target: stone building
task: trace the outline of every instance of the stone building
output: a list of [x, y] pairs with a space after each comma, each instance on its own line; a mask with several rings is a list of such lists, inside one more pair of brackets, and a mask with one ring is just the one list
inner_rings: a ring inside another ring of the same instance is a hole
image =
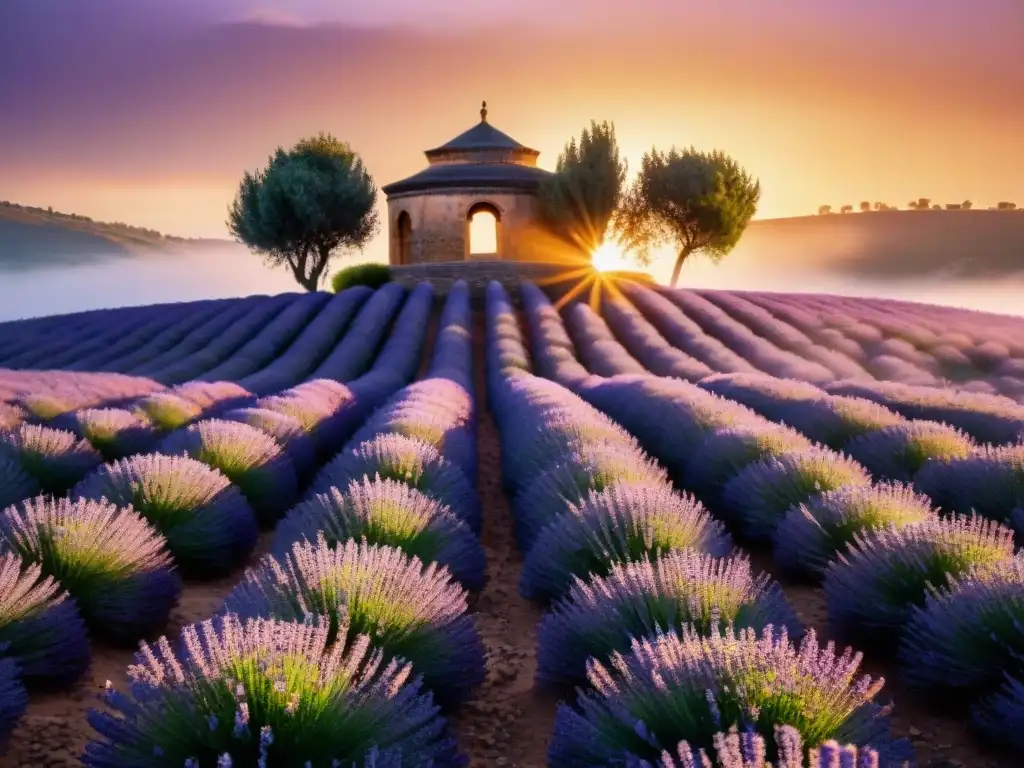
[[488, 123], [486, 105], [484, 101], [479, 123], [443, 145], [425, 152], [429, 165], [417, 174], [382, 187], [387, 198], [389, 230], [389, 263], [395, 265], [474, 260], [501, 260], [524, 261], [537, 258], [536, 237], [542, 229], [538, 219], [537, 189], [549, 172], [535, 166], [540, 152], [524, 146]]

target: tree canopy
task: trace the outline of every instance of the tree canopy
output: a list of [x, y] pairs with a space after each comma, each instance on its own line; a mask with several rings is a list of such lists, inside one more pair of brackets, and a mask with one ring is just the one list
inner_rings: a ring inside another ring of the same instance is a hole
[[638, 177], [628, 191], [616, 216], [616, 226], [625, 245], [634, 250], [642, 261], [649, 261], [649, 248], [671, 243], [677, 248], [677, 257], [670, 284], [676, 286], [683, 263], [693, 253], [701, 251], [717, 262], [733, 249], [756, 210], [760, 197], [760, 185], [731, 157], [720, 151], [707, 153], [691, 148], [679, 151], [674, 147], [667, 153], [653, 149], [644, 155]]
[[603, 241], [610, 222], [621, 201], [627, 170], [626, 162], [621, 160], [613, 123], [591, 121], [590, 128], [583, 128], [578, 145], [573, 137], [558, 158], [555, 173], [542, 184], [539, 192], [542, 215], [551, 229], [562, 238], [573, 243], [589, 254], [595, 250]]
[[350, 146], [331, 135], [322, 133], [316, 137], [303, 139], [288, 151], [280, 146], [269, 159], [268, 166], [253, 173], [245, 172], [235, 199], [229, 209], [228, 228], [236, 239], [262, 255], [272, 267], [288, 265], [299, 284], [311, 292], [317, 290], [332, 258], [342, 249], [361, 250], [379, 231], [379, 221], [375, 206], [377, 190], [374, 180]]

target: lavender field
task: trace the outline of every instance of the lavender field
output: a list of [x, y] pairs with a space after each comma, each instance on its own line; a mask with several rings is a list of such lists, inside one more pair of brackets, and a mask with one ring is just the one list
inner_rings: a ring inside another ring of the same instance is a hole
[[556, 305], [537, 285], [489, 286], [482, 311], [461, 282], [441, 302], [423, 285], [226, 299], [100, 310], [0, 324], [0, 728], [7, 745], [0, 764], [108, 768], [266, 766], [586, 766], [775, 768], [1012, 768], [1024, 747], [1024, 428], [1024, 319], [908, 302], [819, 295], [658, 289], [611, 283], [599, 302]]

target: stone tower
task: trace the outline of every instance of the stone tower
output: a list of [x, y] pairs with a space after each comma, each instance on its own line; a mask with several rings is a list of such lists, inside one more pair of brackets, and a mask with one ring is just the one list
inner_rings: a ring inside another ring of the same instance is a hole
[[[478, 124], [441, 146], [425, 152], [429, 165], [417, 174], [382, 187], [388, 206], [389, 238], [389, 261], [391, 265], [459, 261], [471, 259], [524, 261], [539, 256], [530, 250], [538, 225], [537, 188], [549, 172], [535, 166], [540, 152], [524, 146], [487, 122], [487, 104], [483, 102]], [[470, 241], [471, 222], [476, 233], [479, 223], [474, 217], [482, 217], [484, 227], [493, 226], [492, 246], [484, 253]]]

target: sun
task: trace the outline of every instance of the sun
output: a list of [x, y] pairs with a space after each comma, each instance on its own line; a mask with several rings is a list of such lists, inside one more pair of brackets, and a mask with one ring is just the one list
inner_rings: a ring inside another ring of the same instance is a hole
[[619, 245], [615, 242], [607, 240], [594, 250], [591, 257], [593, 268], [598, 271], [603, 272], [622, 269], [626, 265], [626, 260], [623, 252]]

